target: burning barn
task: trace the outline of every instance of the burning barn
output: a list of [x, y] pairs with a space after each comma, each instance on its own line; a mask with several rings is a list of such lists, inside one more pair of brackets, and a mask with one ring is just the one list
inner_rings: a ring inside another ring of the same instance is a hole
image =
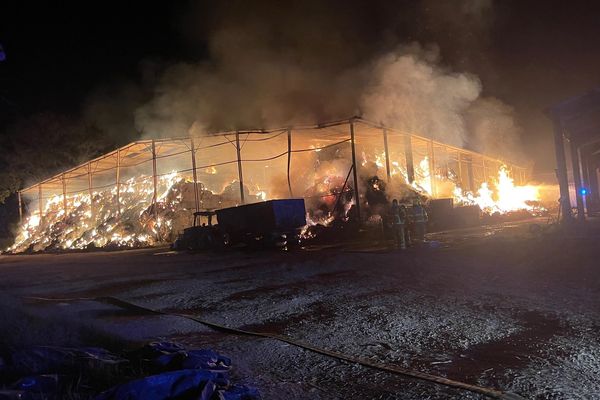
[[24, 189], [18, 193], [22, 224], [14, 245], [8, 250], [14, 252], [115, 246], [136, 247], [172, 241], [180, 230], [190, 225], [195, 211], [211, 210], [272, 199], [305, 198], [308, 224], [327, 224], [337, 219], [366, 221], [381, 214], [390, 198], [407, 199], [416, 196], [431, 198], [453, 198], [457, 204], [477, 205], [486, 212], [504, 212], [531, 207], [530, 201], [536, 200], [536, 187], [526, 186], [528, 169], [492, 157], [372, 123], [358, 117], [326, 124], [266, 130], [249, 130], [217, 133], [195, 137], [143, 140], [137, 141]]

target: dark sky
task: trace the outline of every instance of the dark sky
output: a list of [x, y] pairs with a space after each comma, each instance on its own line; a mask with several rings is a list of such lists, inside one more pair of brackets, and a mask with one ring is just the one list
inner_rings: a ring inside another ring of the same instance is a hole
[[[573, 96], [599, 85], [600, 75], [600, 2], [589, 1], [435, 0], [393, 2], [385, 1], [323, 1], [312, 7], [300, 7], [301, 13], [293, 15], [298, 21], [344, 17], [344, 21], [355, 22], [334, 25], [341, 37], [352, 37], [347, 43], [348, 53], [365, 54], [363, 48], [417, 41], [425, 45], [434, 43], [439, 46], [443, 64], [456, 71], [474, 73], [480, 77], [485, 95], [495, 97], [514, 107], [519, 123], [523, 127], [522, 138], [539, 170], [551, 170], [554, 162], [551, 138], [551, 126], [543, 114], [544, 108], [566, 97]], [[212, 27], [248, 17], [260, 22], [279, 17], [286, 2], [247, 1], [213, 2], [82, 2], [70, 4], [64, 2], [19, 2], [3, 1], [0, 7], [0, 41], [8, 57], [0, 65], [0, 107], [3, 127], [14, 119], [45, 111], [78, 115], [89, 97], [99, 89], [121, 82], [131, 82], [142, 85], [149, 80], [147, 65], [202, 61], [211, 58], [207, 43]]]

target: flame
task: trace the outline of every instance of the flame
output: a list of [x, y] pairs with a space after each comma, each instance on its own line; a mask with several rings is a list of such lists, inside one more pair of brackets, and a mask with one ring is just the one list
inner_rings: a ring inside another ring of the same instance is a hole
[[495, 213], [503, 214], [508, 212], [521, 210], [536, 211], [542, 210], [541, 206], [534, 204], [540, 201], [539, 187], [531, 185], [516, 186], [513, 179], [510, 176], [506, 166], [501, 166], [499, 170], [497, 179], [494, 183], [494, 191], [488, 182], [483, 182], [478, 190], [476, 194], [465, 192], [459, 187], [454, 188], [454, 200], [460, 204], [473, 205], [478, 205], [482, 211], [490, 214]]
[[[145, 175], [134, 177], [120, 184], [118, 200], [116, 187], [92, 192], [70, 194], [66, 196], [67, 214], [65, 215], [64, 199], [62, 195], [51, 196], [46, 202], [41, 214], [37, 210], [24, 220], [14, 244], [6, 250], [10, 252], [23, 252], [30, 248], [35, 251], [51, 249], [84, 249], [91, 246], [100, 247], [114, 246], [121, 247], [139, 247], [152, 245], [173, 240], [177, 231], [191, 224], [191, 210], [185, 208], [183, 188], [191, 182], [178, 172], [173, 172], [157, 177], [156, 204], [153, 204], [154, 188], [153, 177]], [[212, 204], [217, 203], [221, 206], [232, 206], [239, 202], [239, 195], [232, 191], [226, 191], [227, 186], [219, 196], [209, 191], [214, 199]], [[257, 187], [253, 194], [255, 200], [268, 200], [268, 191]], [[93, 199], [94, 213], [90, 208]]]
[[[48, 248], [65, 249], [83, 249], [90, 246], [103, 247], [110, 245], [136, 247], [155, 244], [170, 233], [174, 211], [181, 206], [182, 194], [177, 185], [186, 181], [176, 171], [168, 174], [158, 177], [156, 213], [157, 217], [155, 221], [152, 206], [152, 198], [154, 193], [153, 180], [151, 176], [142, 176], [129, 179], [121, 184], [117, 207], [117, 187], [91, 193], [79, 193], [66, 196], [67, 214], [65, 215], [63, 195], [54, 195], [46, 201], [42, 214], [36, 211], [24, 221], [13, 245], [6, 250], [12, 252], [26, 251], [30, 247], [34, 250], [44, 250]], [[90, 208], [92, 198], [94, 203], [94, 214]]]
[[[490, 214], [497, 213], [505, 214], [512, 211], [525, 210], [534, 212], [543, 211], [543, 207], [539, 206], [540, 198], [539, 187], [532, 185], [516, 186], [506, 166], [502, 165], [498, 171], [497, 178], [490, 182], [483, 182], [475, 193], [465, 191], [456, 183], [457, 179], [450, 171], [445, 175], [434, 173], [436, 184], [446, 182], [454, 187], [452, 194], [456, 203], [464, 205], [477, 205], [485, 212]], [[430, 197], [432, 196], [432, 172], [430, 166], [429, 158], [425, 156], [414, 167], [414, 181], [409, 185], [417, 192]], [[400, 175], [408, 184], [408, 176], [407, 169], [398, 162], [390, 160], [390, 176]], [[385, 152], [376, 155], [374, 161], [378, 168], [385, 169]]]
[[302, 240], [311, 239], [316, 237], [316, 233], [309, 228], [313, 227], [317, 225], [328, 226], [335, 220], [335, 216], [331, 212], [323, 214], [317, 216], [313, 215], [312, 217], [308, 211], [306, 214], [306, 220], [307, 224], [302, 228], [299, 235]]
[[256, 196], [262, 200], [262, 201], [266, 201], [268, 197], [266, 192], [261, 190], [262, 191], [258, 191], [255, 195]]

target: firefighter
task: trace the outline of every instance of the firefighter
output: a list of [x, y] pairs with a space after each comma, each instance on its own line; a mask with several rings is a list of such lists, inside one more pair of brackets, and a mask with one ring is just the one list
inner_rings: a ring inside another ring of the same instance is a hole
[[422, 205], [420, 199], [414, 199], [412, 209], [412, 214], [413, 236], [414, 240], [418, 242], [423, 242], [426, 231], [426, 224], [428, 220], [428, 216], [426, 211]]
[[409, 218], [408, 219], [409, 214], [406, 205], [402, 204], [400, 206], [400, 212], [401, 218], [404, 222], [403, 226], [404, 242], [407, 248], [412, 246], [410, 231]]
[[406, 249], [405, 230], [406, 232], [406, 208], [403, 206], [399, 206], [397, 198], [392, 201], [391, 211], [392, 221], [392, 227], [397, 248]]

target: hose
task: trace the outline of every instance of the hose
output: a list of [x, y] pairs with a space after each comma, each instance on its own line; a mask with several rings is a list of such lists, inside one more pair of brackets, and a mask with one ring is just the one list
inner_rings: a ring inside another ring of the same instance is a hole
[[196, 322], [222, 332], [277, 340], [297, 347], [340, 360], [370, 368], [438, 384], [456, 389], [460, 389], [484, 395], [490, 398], [506, 400], [525, 400], [520, 395], [475, 385], [442, 377], [427, 373], [391, 365], [377, 363], [334, 351], [321, 348], [294, 340], [286, 336], [272, 333], [250, 331], [226, 326], [184, 314], [160, 311], [141, 306], [113, 297], [71, 298], [55, 298], [33, 297], [27, 296], [23, 299], [50, 302], [96, 301], [134, 311], [157, 315], [178, 317]]

